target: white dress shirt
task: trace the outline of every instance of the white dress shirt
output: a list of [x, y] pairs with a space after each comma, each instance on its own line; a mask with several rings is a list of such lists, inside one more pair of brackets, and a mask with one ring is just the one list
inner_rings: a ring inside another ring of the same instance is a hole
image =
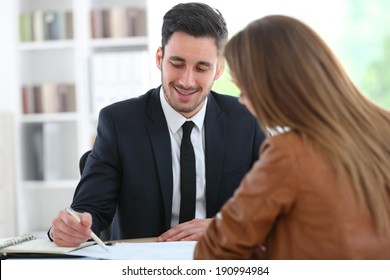
[[181, 127], [185, 121], [193, 121], [195, 125], [191, 134], [191, 141], [195, 152], [196, 170], [196, 203], [195, 218], [201, 219], [206, 217], [205, 192], [205, 155], [204, 148], [205, 144], [204, 129], [204, 121], [206, 109], [207, 99], [205, 101], [201, 110], [195, 115], [191, 119], [187, 119], [179, 113], [174, 110], [167, 102], [164, 96], [163, 88], [161, 86], [160, 95], [160, 99], [169, 130], [171, 144], [172, 160], [173, 184], [172, 216], [171, 221], [171, 227], [177, 225], [179, 221], [180, 207], [180, 146], [183, 132]]

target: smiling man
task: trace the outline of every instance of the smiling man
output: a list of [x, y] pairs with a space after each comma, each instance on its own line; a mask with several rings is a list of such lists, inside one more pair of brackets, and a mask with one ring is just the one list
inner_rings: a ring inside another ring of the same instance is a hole
[[206, 100], [214, 81], [220, 77], [223, 71], [223, 61], [219, 61], [218, 50], [215, 46], [216, 39], [212, 37], [195, 37], [186, 33], [181, 31], [177, 31], [172, 35], [164, 49], [160, 47], [157, 52], [156, 58], [158, 68], [161, 69], [164, 94], [166, 100], [171, 107], [186, 118], [190, 118], [199, 112]]
[[[62, 209], [55, 219], [49, 233], [55, 244], [63, 246], [75, 246], [90, 238], [91, 230], [98, 234], [113, 222], [112, 239], [123, 239], [147, 237], [158, 237], [158, 241], [197, 240], [205, 230], [211, 219], [232, 195], [242, 178], [258, 158], [258, 151], [264, 136], [253, 116], [233, 97], [210, 91], [214, 82], [223, 72], [222, 50], [228, 35], [225, 21], [219, 11], [201, 3], [187, 3], [176, 5], [164, 15], [162, 30], [162, 46], [157, 49], [156, 63], [161, 73], [162, 85], [138, 97], [113, 104], [100, 111], [97, 137], [91, 153], [88, 158], [80, 181], [77, 187], [71, 207], [80, 213], [81, 223], [77, 222]], [[191, 146], [193, 176], [183, 172], [184, 153], [180, 148]], [[182, 144], [184, 126], [190, 122], [190, 128], [186, 144]]]

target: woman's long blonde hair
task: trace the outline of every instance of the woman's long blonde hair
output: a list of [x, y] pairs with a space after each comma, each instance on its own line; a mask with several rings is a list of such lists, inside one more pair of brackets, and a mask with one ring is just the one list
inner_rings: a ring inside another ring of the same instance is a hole
[[355, 188], [362, 202], [367, 204], [373, 216], [378, 230], [390, 235], [390, 113], [366, 99], [354, 85], [333, 53], [316, 32], [305, 24], [291, 17], [275, 15], [265, 17], [252, 22], [229, 41], [225, 48], [225, 55], [233, 77], [245, 96], [250, 100], [259, 122], [264, 127], [286, 126], [299, 133], [304, 140], [320, 148], [336, 170], [344, 169], [351, 177]]

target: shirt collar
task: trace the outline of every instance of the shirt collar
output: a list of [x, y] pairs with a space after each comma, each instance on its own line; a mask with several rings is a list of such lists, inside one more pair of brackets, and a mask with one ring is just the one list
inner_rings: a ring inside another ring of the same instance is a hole
[[160, 92], [160, 99], [165, 117], [167, 121], [168, 126], [171, 132], [174, 134], [179, 130], [184, 123], [186, 121], [190, 120], [194, 122], [196, 127], [201, 131], [202, 131], [203, 127], [206, 110], [208, 97], [205, 100], [205, 102], [202, 107], [200, 111], [191, 118], [187, 119], [179, 113], [172, 108], [165, 99], [163, 87], [161, 85]]
[[288, 132], [292, 129], [286, 126], [276, 126], [274, 127], [267, 127], [267, 134], [270, 136], [274, 136]]

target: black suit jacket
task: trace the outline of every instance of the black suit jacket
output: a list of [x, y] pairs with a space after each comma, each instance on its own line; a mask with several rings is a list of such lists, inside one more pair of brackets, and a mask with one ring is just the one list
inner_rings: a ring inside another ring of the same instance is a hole
[[[157, 236], [170, 229], [173, 188], [171, 149], [169, 131], [161, 105], [159, 95], [160, 88], [151, 90], [140, 97], [119, 102], [106, 107], [100, 113], [96, 140], [92, 151], [88, 158], [80, 181], [75, 193], [72, 207], [79, 212], [87, 211], [93, 215], [93, 231], [98, 234], [110, 224], [115, 214], [112, 239], [121, 239]], [[207, 217], [214, 216], [238, 186], [243, 176], [257, 159], [259, 148], [264, 136], [256, 121], [245, 108], [233, 97], [210, 92], [207, 104], [204, 127], [205, 131], [206, 207]]]

